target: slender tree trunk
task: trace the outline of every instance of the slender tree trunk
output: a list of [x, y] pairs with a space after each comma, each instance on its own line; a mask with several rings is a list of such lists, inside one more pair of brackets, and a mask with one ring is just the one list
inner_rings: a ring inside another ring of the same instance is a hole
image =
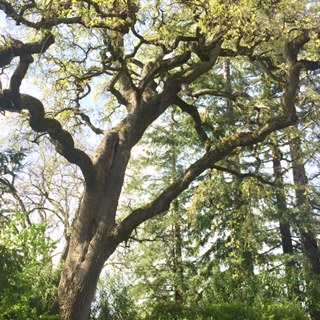
[[296, 298], [294, 297], [299, 297], [299, 285], [297, 281], [296, 262], [289, 256], [293, 256], [294, 250], [291, 233], [287, 207], [286, 196], [283, 189], [283, 180], [281, 162], [281, 152], [279, 148], [277, 138], [277, 133], [273, 134], [274, 140], [273, 147], [272, 145], [273, 168], [275, 179], [277, 186], [275, 193], [276, 199], [276, 203], [277, 211], [279, 219], [279, 225], [281, 237], [281, 243], [283, 252], [289, 259], [285, 258], [285, 266], [287, 282], [288, 292], [288, 296], [290, 300]]
[[183, 268], [182, 245], [182, 240], [181, 227], [180, 222], [178, 218], [179, 212], [179, 205], [177, 199], [173, 203], [173, 207], [174, 221], [172, 230], [173, 234], [173, 271], [175, 276], [174, 291], [175, 302], [181, 304], [182, 304], [184, 300], [183, 289], [184, 273], [183, 275], [184, 268]]
[[306, 260], [306, 278], [308, 294], [308, 306], [312, 320], [320, 320], [320, 310], [316, 301], [319, 299], [318, 293], [320, 284], [320, 254], [316, 238], [312, 231], [312, 214], [310, 205], [307, 196], [307, 189], [308, 181], [304, 164], [304, 163], [300, 137], [297, 137], [290, 141], [290, 149], [292, 161], [293, 179], [294, 179], [296, 200], [296, 206], [301, 216], [306, 223], [300, 226], [301, 240], [302, 247]]
[[[174, 298], [176, 303], [182, 304], [184, 300], [183, 288], [184, 276], [183, 272], [184, 272], [183, 264], [182, 249], [183, 243], [181, 229], [181, 224], [179, 203], [178, 198], [172, 202], [172, 213], [173, 217], [172, 234], [173, 241], [172, 246], [172, 262], [174, 277]], [[172, 152], [171, 160], [172, 182], [178, 178], [179, 174], [177, 166], [177, 150], [174, 144], [171, 147], [171, 154]], [[174, 127], [171, 121], [171, 133], [172, 137], [177, 134]]]

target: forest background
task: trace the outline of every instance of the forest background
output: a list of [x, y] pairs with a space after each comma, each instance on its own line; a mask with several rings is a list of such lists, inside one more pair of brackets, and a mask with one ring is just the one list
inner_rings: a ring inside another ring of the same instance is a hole
[[320, 320], [319, 183], [319, 91], [320, 48], [319, 1], [272, 0], [206, 1], [165, 1], [83, 0], [79, 1], [33, 0], [24, 1], [0, 0], [1, 22], [0, 54], [1, 80], [0, 104], [1, 138], [0, 161], [0, 319], [63, 319], [86, 320], [129, 319], [305, 319]]

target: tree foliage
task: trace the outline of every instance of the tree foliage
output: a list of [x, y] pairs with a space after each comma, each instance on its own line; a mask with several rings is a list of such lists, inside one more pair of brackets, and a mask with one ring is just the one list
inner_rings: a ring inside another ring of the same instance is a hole
[[[318, 57], [319, 36], [318, 5], [307, 1], [286, 0], [270, 1], [247, 0], [231, 1], [180, 1], [88, 0], [74, 1], [40, 0], [22, 1], [0, 0], [0, 12], [7, 17], [0, 45], [0, 65], [4, 82], [0, 95], [0, 108], [6, 117], [12, 112], [35, 132], [34, 142], [52, 146], [64, 158], [65, 172], [71, 172], [69, 164], [78, 168], [73, 178], [79, 180], [81, 196], [65, 197], [64, 207], [42, 187], [37, 190], [47, 207], [35, 209], [47, 221], [46, 214], [56, 208], [58, 212], [54, 219], [64, 223], [65, 248], [61, 256], [63, 268], [58, 289], [59, 312], [63, 319], [87, 319], [101, 270], [119, 245], [130, 240], [139, 226], [145, 222], [153, 234], [172, 239], [166, 243], [171, 250], [171, 282], [176, 300], [183, 301], [184, 272], [191, 274], [190, 281], [198, 282], [201, 291], [211, 270], [232, 271], [232, 285], [245, 300], [255, 299], [254, 284], [248, 291], [242, 290], [249, 279], [255, 279], [255, 268], [263, 269], [268, 263], [267, 255], [260, 252], [266, 247], [280, 248], [286, 229], [288, 237], [300, 237], [299, 246], [304, 258], [298, 259], [288, 251], [291, 261], [311, 271], [312, 281], [302, 277], [298, 280], [312, 293], [320, 275], [316, 230], [310, 226], [315, 216], [307, 193], [309, 186], [303, 156], [303, 146], [288, 127], [295, 126], [299, 131], [316, 112], [319, 62]], [[273, 180], [269, 175], [274, 142], [269, 138], [277, 131], [288, 134], [280, 152], [290, 152], [291, 166], [283, 168], [273, 162], [274, 170], [292, 170], [294, 187], [284, 195], [295, 199], [286, 203], [287, 208], [305, 217], [304, 223], [289, 224], [283, 212], [269, 213], [282, 198], [273, 188], [282, 180]], [[311, 315], [316, 320], [320, 316], [314, 293], [305, 298]], [[134, 157], [141, 169], [149, 159], [151, 174], [145, 170], [135, 171], [136, 185], [130, 181]], [[140, 149], [139, 143], [149, 136], [147, 155], [134, 156]], [[267, 229], [279, 223], [282, 235]], [[201, 256], [199, 265], [191, 260], [197, 253]], [[55, 188], [59, 184], [53, 173], [51, 183]], [[162, 220], [149, 220], [166, 212]], [[59, 181], [67, 187], [72, 178]], [[52, 148], [46, 147], [47, 157], [51, 156]], [[188, 191], [197, 188], [193, 199]], [[162, 221], [158, 231], [155, 226], [156, 221]], [[128, 194], [122, 193], [126, 185]], [[209, 247], [207, 254], [200, 254]], [[28, 210], [23, 210], [29, 218]]]

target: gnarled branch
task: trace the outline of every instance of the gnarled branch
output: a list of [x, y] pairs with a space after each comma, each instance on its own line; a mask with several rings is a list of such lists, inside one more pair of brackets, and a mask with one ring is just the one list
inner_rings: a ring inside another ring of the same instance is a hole
[[55, 40], [53, 35], [49, 33], [42, 39], [38, 41], [24, 44], [21, 41], [9, 38], [6, 45], [0, 47], [0, 68], [10, 64], [13, 58], [19, 56], [28, 55], [45, 52], [54, 42]]
[[[19, 110], [28, 110], [30, 115], [29, 122], [31, 128], [37, 132], [44, 132], [48, 133], [58, 153], [65, 157], [70, 163], [78, 165], [80, 168], [87, 184], [92, 183], [95, 177], [95, 171], [90, 157], [82, 150], [75, 148], [74, 141], [70, 133], [63, 129], [59, 121], [45, 117], [45, 111], [42, 102], [32, 96], [25, 94], [19, 94]], [[12, 109], [12, 105], [2, 105], [2, 101], [3, 97], [0, 98], [0, 109], [10, 111], [16, 111]], [[8, 103], [12, 101], [9, 98]]]

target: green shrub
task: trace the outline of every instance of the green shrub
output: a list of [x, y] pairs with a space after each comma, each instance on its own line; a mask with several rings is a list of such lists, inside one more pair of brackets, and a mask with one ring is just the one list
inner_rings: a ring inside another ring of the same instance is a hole
[[244, 304], [238, 303], [232, 304], [219, 304], [201, 308], [198, 313], [198, 318], [202, 320], [203, 319], [207, 319], [209, 318], [213, 320], [255, 320], [257, 319], [256, 315], [252, 309]]
[[150, 320], [306, 320], [308, 319], [299, 304], [292, 302], [285, 303], [276, 303], [268, 304], [262, 307], [253, 308], [244, 303], [216, 304], [208, 306], [200, 306], [202, 307], [193, 306], [187, 307], [172, 303], [160, 303], [155, 306], [151, 314], [145, 319]]
[[220, 304], [208, 306], [204, 306], [198, 307], [194, 306], [188, 307], [184, 307], [180, 305], [171, 303], [162, 304], [158, 304], [153, 310], [152, 314], [148, 318], [148, 320], [256, 320], [257, 318], [255, 312], [249, 307], [244, 304], [234, 303], [236, 304]]
[[287, 303], [276, 304], [278, 303], [269, 304], [261, 308], [259, 313], [259, 310], [256, 311], [259, 316], [260, 313], [259, 319], [264, 320], [307, 320], [308, 318], [304, 313], [299, 303], [293, 302], [285, 302]]

